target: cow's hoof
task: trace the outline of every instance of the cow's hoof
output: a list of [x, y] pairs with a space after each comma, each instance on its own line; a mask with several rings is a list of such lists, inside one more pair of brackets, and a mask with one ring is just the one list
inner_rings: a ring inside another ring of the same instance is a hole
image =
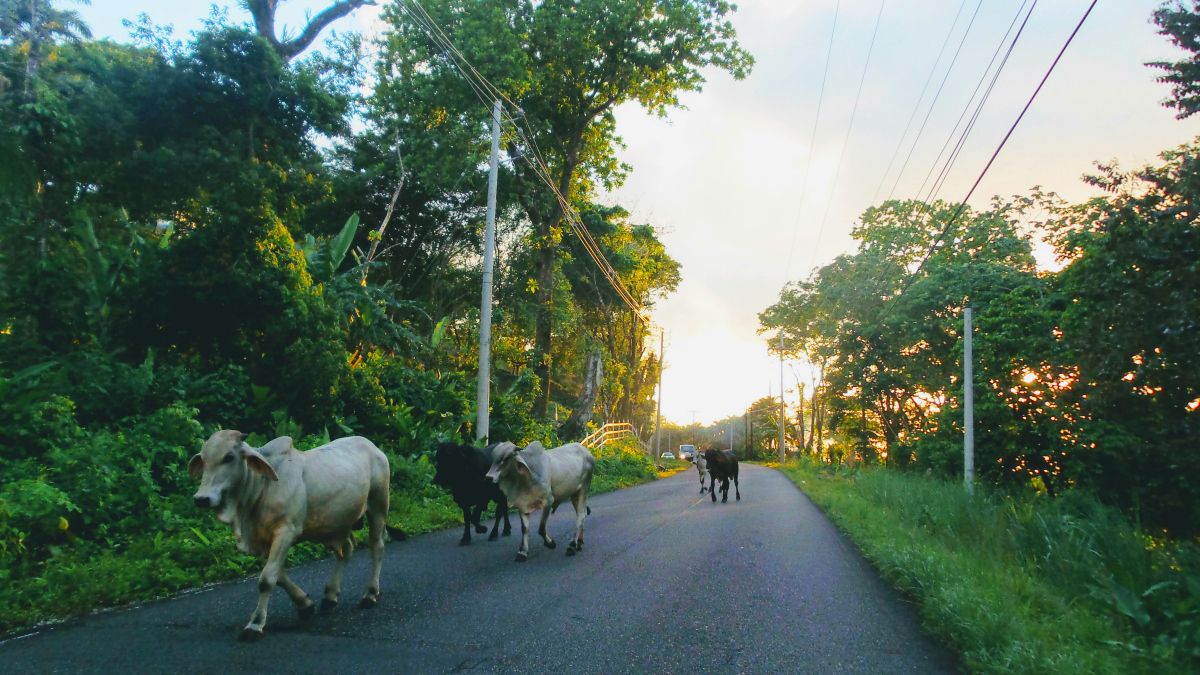
[[570, 557], [576, 555], [577, 549], [575, 544], [571, 543], [567, 548], [566, 552], [566, 556]]
[[328, 598], [323, 598], [320, 604], [320, 608], [319, 610], [321, 614], [327, 614], [333, 611], [339, 604], [337, 600], [332, 600]]
[[358, 604], [359, 609], [370, 609], [375, 608], [379, 602], [378, 596], [366, 595], [360, 600], [359, 606]]
[[544, 540], [544, 544], [546, 548], [551, 549], [556, 549], [557, 543], [553, 540]]
[[504, 537], [508, 537], [512, 535], [511, 529], [507, 528], [503, 530], [502, 534]]
[[240, 634], [238, 638], [238, 642], [256, 642], [261, 640], [264, 634], [261, 629], [253, 629], [246, 626]]
[[528, 557], [527, 553], [518, 552], [515, 558], [515, 562], [521, 563], [527, 561]]
[[481, 525], [477, 524], [476, 526], [475, 524], [475, 532], [478, 534], [482, 534], [487, 532], [488, 531], [486, 527], [486, 526]]
[[740, 495], [737, 495], [736, 498], [736, 500], [740, 501], [741, 498]]
[[721, 501], [723, 503], [727, 503], [728, 500], [726, 495], [726, 497], [723, 497]]
[[461, 546], [467, 546], [471, 544], [471, 540], [468, 538], [461, 538], [459, 544]]
[[494, 531], [489, 535], [488, 540], [489, 541], [494, 541], [498, 540], [499, 536], [499, 533]]
[[299, 619], [302, 623], [307, 622], [312, 620], [316, 613], [317, 607], [316, 603], [310, 603], [309, 605], [297, 608]]

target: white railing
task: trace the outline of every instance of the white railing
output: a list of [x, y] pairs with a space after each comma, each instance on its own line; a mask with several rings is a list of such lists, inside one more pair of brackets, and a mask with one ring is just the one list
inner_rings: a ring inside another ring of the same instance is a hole
[[579, 442], [589, 449], [603, 446], [607, 442], [624, 438], [632, 437], [636, 438], [632, 423], [626, 422], [611, 422], [605, 424]]

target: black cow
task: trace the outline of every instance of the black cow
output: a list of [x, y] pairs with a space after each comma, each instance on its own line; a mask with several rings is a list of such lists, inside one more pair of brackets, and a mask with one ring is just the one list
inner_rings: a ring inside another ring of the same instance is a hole
[[714, 503], [716, 499], [717, 485], [719, 481], [722, 494], [722, 503], [727, 502], [728, 496], [729, 480], [733, 479], [736, 497], [740, 501], [740, 491], [738, 485], [739, 464], [735, 454], [732, 450], [707, 449], [704, 454], [710, 479], [710, 494]]
[[437, 450], [435, 461], [436, 471], [434, 483], [448, 490], [463, 511], [464, 529], [459, 545], [469, 545], [471, 541], [471, 527], [473, 523], [477, 533], [487, 532], [487, 528], [480, 524], [482, 513], [490, 502], [494, 501], [497, 505], [495, 522], [489, 536], [489, 541], [497, 540], [499, 523], [502, 515], [504, 520], [503, 536], [511, 536], [511, 527], [508, 514], [508, 500], [498, 486], [486, 476], [493, 462], [493, 450], [498, 444], [492, 444], [485, 448], [441, 442]]

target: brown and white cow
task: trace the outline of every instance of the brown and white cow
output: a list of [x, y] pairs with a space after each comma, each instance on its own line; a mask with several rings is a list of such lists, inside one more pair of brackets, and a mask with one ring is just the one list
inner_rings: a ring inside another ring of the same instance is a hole
[[330, 546], [338, 559], [320, 607], [324, 613], [338, 604], [342, 574], [353, 550], [352, 532], [366, 514], [373, 568], [369, 585], [359, 607], [375, 607], [380, 597], [379, 581], [389, 501], [390, 466], [387, 457], [365, 437], [346, 437], [303, 453], [295, 449], [289, 437], [278, 437], [257, 450], [245, 443], [245, 433], [224, 429], [213, 434], [188, 464], [189, 474], [202, 482], [193, 499], [197, 506], [214, 510], [219, 521], [231, 525], [240, 551], [267, 558], [259, 578], [257, 607], [238, 639], [255, 641], [263, 636], [270, 594], [278, 582], [289, 595], [303, 620], [312, 617], [316, 610], [314, 601], [288, 577], [284, 569], [289, 547], [296, 541], [312, 541]]
[[542, 511], [538, 532], [547, 548], [555, 549], [556, 543], [547, 531], [547, 518], [562, 502], [571, 501], [576, 513], [576, 532], [565, 553], [570, 557], [583, 549], [583, 521], [590, 510], [587, 503], [596, 460], [585, 447], [578, 443], [570, 443], [547, 451], [539, 442], [532, 442], [523, 449], [507, 442], [497, 445], [493, 452], [493, 464], [486, 476], [498, 485], [510, 504], [516, 508], [520, 517], [522, 529], [522, 539], [516, 558], [517, 563], [527, 561], [529, 551], [529, 515], [538, 510]]

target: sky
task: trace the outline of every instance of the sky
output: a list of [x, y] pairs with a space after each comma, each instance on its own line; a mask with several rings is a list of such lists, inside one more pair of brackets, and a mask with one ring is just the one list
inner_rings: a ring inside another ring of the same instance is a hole
[[[620, 157], [634, 168], [626, 184], [604, 199], [630, 209], [635, 222], [652, 223], [683, 270], [679, 290], [653, 307], [653, 321], [665, 329], [667, 342], [662, 401], [663, 416], [678, 423], [706, 422], [742, 412], [754, 399], [779, 392], [780, 366], [757, 331], [757, 314], [775, 301], [785, 281], [795, 280], [853, 248], [849, 233], [862, 210], [888, 196], [913, 198], [1020, 5], [1016, 0], [884, 0], [882, 16], [876, 0], [745, 0], [732, 18], [740, 42], [758, 61], [749, 77], [740, 81], [714, 70], [702, 92], [686, 94], [665, 121], [628, 104], [617, 111], [618, 132], [627, 144]], [[1159, 0], [1100, 0], [970, 202], [981, 207], [994, 195], [1020, 194], [1039, 184], [1075, 202], [1095, 193], [1079, 179], [1097, 162], [1115, 160], [1128, 169], [1155, 161], [1159, 152], [1200, 136], [1200, 120], [1181, 121], [1159, 104], [1169, 91], [1143, 63], [1180, 57], [1148, 20]], [[961, 201], [1091, 0], [1040, 0], [939, 197]], [[199, 25], [208, 5], [158, 0], [94, 0], [91, 6], [76, 6], [97, 36], [123, 40], [129, 34], [120, 21], [145, 11], [156, 23], [174, 25], [180, 38]], [[277, 23], [298, 33], [307, 12], [320, 11], [330, 0], [283, 1]], [[333, 28], [373, 32], [379, 8], [362, 8]], [[933, 77], [895, 164], [886, 171], [932, 69]], [[805, 376], [801, 364], [788, 363], [784, 391], [795, 401], [795, 372]], [[824, 96], [819, 96], [835, 13], [837, 17]], [[944, 85], [919, 139], [914, 137], [943, 78]], [[875, 17], [881, 16], [877, 37], [862, 80]], [[952, 25], [951, 39], [936, 71], [932, 67]], [[852, 129], [851, 113], [860, 79], [864, 85]], [[231, 19], [249, 18], [235, 3], [216, 3], [230, 7]], [[951, 56], [965, 33], [960, 54], [947, 75]], [[897, 172], [912, 147], [911, 157], [897, 183]]]

